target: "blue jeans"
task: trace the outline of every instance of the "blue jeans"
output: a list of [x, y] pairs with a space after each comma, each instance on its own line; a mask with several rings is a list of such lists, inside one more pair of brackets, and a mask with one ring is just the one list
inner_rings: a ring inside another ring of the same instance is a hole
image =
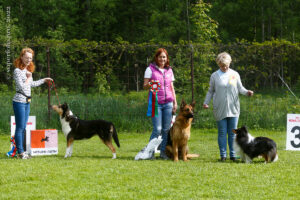
[[160, 148], [161, 152], [165, 152], [165, 150], [167, 142], [168, 131], [169, 131], [172, 119], [172, 114], [173, 102], [168, 102], [170, 103], [162, 104], [158, 104], [158, 115], [152, 118], [153, 129], [152, 133], [150, 137], [150, 141], [154, 138], [156, 138], [161, 135], [163, 140], [162, 141]]
[[228, 135], [228, 142], [230, 153], [230, 158], [236, 157], [235, 156], [235, 152], [233, 147], [233, 143], [235, 138], [235, 134], [232, 131], [232, 129], [236, 129], [237, 127], [238, 121], [238, 117], [228, 117], [218, 121], [217, 120], [218, 132], [218, 143], [221, 157], [227, 157], [227, 133]]
[[25, 134], [24, 136], [24, 134], [26, 127], [27, 122], [29, 117], [30, 109], [30, 103], [24, 103], [14, 102], [13, 100], [13, 106], [15, 117], [16, 126], [15, 133], [15, 140], [18, 153], [20, 154], [24, 152], [23, 143]]

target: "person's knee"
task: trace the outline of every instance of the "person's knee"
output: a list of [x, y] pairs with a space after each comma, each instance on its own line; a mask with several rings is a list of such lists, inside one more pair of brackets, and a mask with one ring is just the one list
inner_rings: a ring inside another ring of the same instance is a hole
[[23, 133], [25, 129], [26, 128], [20, 127], [16, 127], [16, 133]]
[[160, 125], [156, 125], [158, 126], [154, 126], [153, 129], [155, 132], [159, 132], [159, 134], [162, 130], [162, 126]]

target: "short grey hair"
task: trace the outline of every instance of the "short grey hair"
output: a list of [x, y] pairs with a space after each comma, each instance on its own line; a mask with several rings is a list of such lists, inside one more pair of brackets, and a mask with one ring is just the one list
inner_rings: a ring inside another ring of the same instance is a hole
[[223, 64], [230, 65], [230, 64], [232, 60], [231, 56], [227, 52], [223, 52], [219, 54], [218, 55], [216, 59], [216, 62], [218, 65]]

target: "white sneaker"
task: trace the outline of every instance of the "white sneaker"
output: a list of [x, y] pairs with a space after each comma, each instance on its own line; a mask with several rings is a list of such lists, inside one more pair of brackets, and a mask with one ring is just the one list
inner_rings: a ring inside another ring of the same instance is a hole
[[18, 154], [18, 158], [21, 159], [30, 159], [31, 158], [28, 154], [27, 152], [22, 152], [24, 153]]

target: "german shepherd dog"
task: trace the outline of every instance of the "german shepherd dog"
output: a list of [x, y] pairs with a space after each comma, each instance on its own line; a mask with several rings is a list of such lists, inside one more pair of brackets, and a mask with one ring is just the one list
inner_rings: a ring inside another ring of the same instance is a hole
[[110, 122], [103, 120], [82, 120], [76, 117], [68, 107], [67, 103], [65, 103], [61, 105], [53, 105], [52, 108], [59, 114], [63, 132], [66, 138], [67, 142], [67, 147], [66, 151], [65, 158], [71, 157], [73, 149], [73, 144], [74, 140], [88, 139], [95, 135], [98, 135], [105, 145], [112, 151], [114, 160], [116, 157], [116, 151], [112, 143], [112, 137], [119, 148], [120, 146], [117, 133], [115, 127], [112, 122]]
[[173, 125], [168, 133], [168, 139], [166, 148], [166, 152], [167, 156], [174, 160], [176, 163], [180, 157], [184, 161], [188, 161], [188, 158], [199, 157], [199, 155], [195, 154], [188, 154], [188, 147], [187, 143], [190, 137], [190, 131], [192, 122], [194, 115], [193, 110], [194, 112], [195, 102], [191, 103], [193, 104], [188, 104], [182, 99], [178, 116], [177, 116]]

